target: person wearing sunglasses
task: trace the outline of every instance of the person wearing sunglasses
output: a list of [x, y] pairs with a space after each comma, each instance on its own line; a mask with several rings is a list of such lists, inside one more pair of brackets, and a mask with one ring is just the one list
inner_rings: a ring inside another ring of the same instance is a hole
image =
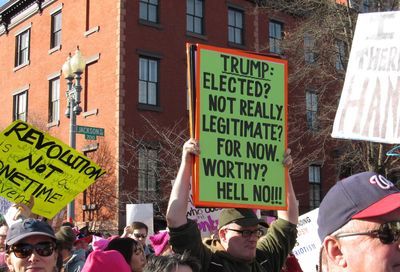
[[28, 218], [14, 224], [9, 228], [6, 239], [6, 251], [5, 260], [10, 271], [18, 272], [31, 271], [51, 272], [58, 271], [56, 267], [58, 254], [56, 248], [56, 238], [52, 227], [45, 222], [37, 219]]
[[[298, 221], [298, 205], [290, 178], [288, 184], [287, 211], [278, 211], [278, 219], [269, 227], [268, 232], [264, 228], [268, 226], [264, 220], [258, 218], [252, 209], [222, 209], [219, 219], [218, 227], [218, 237], [206, 239], [202, 242], [201, 235], [196, 222], [187, 219], [186, 215], [188, 203], [191, 173], [194, 156], [200, 153], [198, 142], [191, 138], [184, 144], [183, 149], [181, 165], [174, 183], [169, 201], [166, 217], [170, 236], [170, 242], [174, 252], [181, 254], [187, 250], [193, 256], [200, 260], [201, 271], [208, 272], [220, 271], [233, 272], [261, 272], [266, 271], [271, 272], [280, 271], [289, 253], [295, 245], [297, 234], [296, 225]], [[290, 168], [292, 162], [289, 149], [285, 154], [283, 162], [284, 166]]]
[[151, 246], [146, 243], [146, 241], [148, 234], [148, 226], [144, 223], [139, 221], [135, 221], [130, 225], [129, 225], [124, 228], [124, 232], [121, 236], [121, 238], [129, 237], [141, 244], [144, 250], [146, 257], [153, 253], [154, 253], [154, 251], [151, 247]]
[[319, 271], [330, 272], [340, 271], [363, 272], [367, 271], [384, 272], [400, 271], [400, 190], [389, 180], [375, 172], [362, 172], [346, 178], [336, 183], [328, 192], [320, 204], [318, 219], [318, 233], [322, 243], [320, 255]]

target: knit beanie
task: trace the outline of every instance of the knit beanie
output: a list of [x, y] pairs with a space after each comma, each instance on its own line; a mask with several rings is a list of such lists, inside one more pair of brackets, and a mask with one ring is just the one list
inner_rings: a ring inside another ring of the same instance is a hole
[[160, 231], [160, 232], [154, 235], [149, 237], [150, 240], [156, 256], [159, 256], [163, 251], [168, 244], [169, 240], [169, 233], [166, 231]]
[[101, 272], [110, 271], [127, 272], [131, 272], [131, 268], [125, 260], [121, 253], [115, 250], [101, 251], [103, 250], [96, 250], [89, 254], [89, 255], [81, 271], [82, 272]]

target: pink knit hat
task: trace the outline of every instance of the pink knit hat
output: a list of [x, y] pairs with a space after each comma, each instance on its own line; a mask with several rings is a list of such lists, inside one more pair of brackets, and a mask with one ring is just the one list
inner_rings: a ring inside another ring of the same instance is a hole
[[169, 233], [166, 231], [160, 231], [160, 232], [156, 234], [149, 237], [152, 246], [155, 252], [155, 255], [158, 256], [162, 253], [169, 241]]
[[131, 272], [131, 268], [126, 261], [120, 252], [113, 250], [105, 251], [97, 250], [90, 253], [81, 271], [82, 272], [99, 272], [110, 271], [127, 272]]

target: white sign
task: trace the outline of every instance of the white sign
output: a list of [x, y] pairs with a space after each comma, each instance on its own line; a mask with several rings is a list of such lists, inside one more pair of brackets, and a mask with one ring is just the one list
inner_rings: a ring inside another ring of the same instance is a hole
[[[190, 192], [187, 210], [187, 218], [196, 221], [201, 234], [203, 238], [218, 234], [218, 228], [219, 216], [222, 208], [198, 208], [194, 206], [192, 192], [191, 187], [189, 193]], [[192, 184], [192, 178], [190, 178], [190, 187]]]
[[299, 217], [297, 228], [298, 231], [297, 242], [295, 246], [292, 251], [298, 260], [301, 267], [303, 271], [316, 271], [316, 265], [318, 265], [320, 246], [321, 248], [321, 242], [318, 235], [318, 227], [317, 223], [318, 213], [318, 208], [300, 216]]
[[11, 205], [11, 202], [10, 202], [4, 198], [0, 196], [0, 214], [6, 214], [7, 211]]
[[154, 204], [151, 203], [147, 204], [126, 204], [126, 225], [130, 225], [135, 221], [139, 221], [147, 225], [148, 227], [148, 236], [153, 235], [154, 231], [153, 214], [153, 205]]
[[366, 140], [370, 141], [395, 144], [400, 143], [400, 75], [400, 28], [400, 12], [376, 12], [359, 14], [354, 36], [342, 94], [334, 122], [332, 137], [340, 138]]

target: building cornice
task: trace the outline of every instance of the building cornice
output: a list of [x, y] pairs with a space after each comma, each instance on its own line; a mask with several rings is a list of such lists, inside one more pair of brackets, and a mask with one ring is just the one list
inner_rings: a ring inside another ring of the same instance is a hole
[[10, 0], [10, 1], [0, 8], [0, 25], [4, 30], [4, 32], [8, 33], [10, 24], [11, 24], [13, 18], [19, 14], [23, 13], [26, 10], [31, 6], [36, 4], [37, 8], [38, 11], [41, 12], [43, 8], [43, 5], [42, 5], [45, 0]]

